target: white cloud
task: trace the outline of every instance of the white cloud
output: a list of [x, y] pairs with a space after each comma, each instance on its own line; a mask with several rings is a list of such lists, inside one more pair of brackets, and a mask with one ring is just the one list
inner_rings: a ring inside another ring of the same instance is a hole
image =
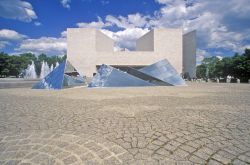
[[62, 4], [64, 8], [70, 9], [70, 4], [71, 0], [61, 0], [61, 4]]
[[222, 56], [217, 55], [216, 57], [220, 60], [224, 59], [223, 58]]
[[134, 14], [131, 14], [126, 17], [120, 16], [117, 17], [117, 18], [111, 15], [107, 15], [105, 19], [106, 22], [112, 25], [114, 25], [120, 28], [124, 29], [131, 28], [135, 28], [137, 27], [142, 28], [146, 26], [147, 24], [147, 19], [148, 21], [150, 17], [148, 16], [144, 16], [138, 13]]
[[116, 32], [112, 32], [108, 30], [102, 30], [102, 32], [111, 38], [115, 41], [115, 45], [114, 50], [120, 50], [125, 48], [129, 50], [134, 50], [136, 45], [136, 40], [148, 32], [150, 31], [148, 29], [136, 28], [130, 28]]
[[9, 45], [10, 45], [14, 42], [15, 43], [19, 42], [24, 39], [28, 37], [27, 36], [19, 33], [13, 30], [7, 29], [1, 29], [0, 32], [0, 49], [2, 49]]
[[106, 5], [110, 3], [110, 1], [106, 0], [101, 0], [101, 4], [104, 5]]
[[[114, 40], [115, 43], [114, 50], [122, 50], [125, 48], [128, 50], [134, 50], [135, 48], [136, 40], [149, 31], [147, 27], [147, 20], [149, 20], [149, 16], [144, 16], [138, 13], [134, 14], [131, 14], [126, 17], [120, 16], [117, 18], [111, 15], [106, 16], [105, 21], [104, 21], [99, 17], [98, 16], [98, 21], [94, 22], [87, 23], [83, 22], [77, 23], [77, 26], [83, 28], [91, 28], [102, 29], [102, 32]], [[109, 30], [105, 29], [106, 27], [116, 26], [121, 29], [117, 32], [113, 32]]]
[[129, 25], [129, 23], [128, 23], [126, 18], [121, 16], [120, 16], [117, 18], [111, 15], [107, 15], [105, 19], [107, 23], [108, 21], [111, 25], [115, 25], [120, 28], [132, 28], [133, 25]]
[[132, 14], [128, 15], [127, 20], [128, 18], [128, 22], [136, 27], [142, 27], [146, 26], [147, 22], [147, 19], [148, 21], [150, 17], [148, 16], [144, 16], [138, 13], [134, 14]]
[[164, 5], [160, 11], [156, 12], [153, 19], [149, 22], [150, 26], [157, 27], [165, 27], [182, 28], [186, 31], [197, 29], [198, 42], [198, 46], [202, 49], [213, 48], [222, 48], [228, 50], [235, 51], [239, 51], [243, 46], [242, 41], [246, 40], [250, 38], [249, 32], [250, 22], [249, 16], [250, 9], [249, 0], [227, 0], [227, 2], [217, 1], [206, 1], [190, 0], [186, 1], [182, 0], [155, 0]]
[[50, 56], [53, 55], [63, 55], [66, 53], [67, 45], [66, 38], [62, 38], [46, 37], [40, 37], [42, 38], [34, 39], [28, 39], [24, 40], [20, 43], [19, 47], [14, 50], [21, 53], [24, 52], [31, 52], [35, 54], [39, 54], [44, 53]]
[[2, 49], [6, 47], [6, 46], [12, 44], [10, 42], [6, 41], [0, 41], [0, 49]]
[[41, 26], [43, 24], [40, 22], [36, 22], [38, 21], [34, 22], [34, 25], [37, 26]]
[[250, 49], [250, 44], [248, 43], [249, 44], [244, 44], [237, 48], [236, 52], [241, 53], [239, 54], [244, 53], [245, 49]]
[[28, 2], [19, 0], [1, 0], [0, 3], [0, 16], [4, 18], [15, 19], [26, 22], [31, 22], [32, 20], [37, 18], [37, 16], [34, 10], [33, 9], [32, 5]]
[[66, 30], [62, 32], [61, 33], [61, 37], [66, 38], [67, 36], [67, 31]]
[[202, 60], [207, 56], [208, 56], [208, 52], [206, 50], [198, 49], [197, 48], [196, 55], [196, 63], [197, 65], [201, 64]]
[[81, 22], [77, 23], [76, 25], [81, 28], [94, 28], [99, 29], [110, 26], [112, 25], [109, 23], [104, 23], [100, 17], [97, 17], [98, 19], [99, 20], [95, 22], [95, 21], [89, 23]]
[[13, 30], [6, 29], [2, 29], [1, 31], [0, 29], [0, 40], [15, 41], [21, 40], [25, 38], [27, 38], [27, 36], [19, 33]]
[[39, 54], [44, 53], [50, 56], [53, 55], [62, 55], [66, 54], [67, 46], [67, 32], [65, 31], [62, 32], [60, 37], [57, 38], [53, 37], [41, 37], [37, 39], [33, 39], [29, 38], [25, 35], [19, 33], [15, 31], [7, 29], [3, 29], [1, 30], [0, 31], [0, 49], [2, 49], [9, 45], [13, 43], [17, 44], [17, 48], [14, 49], [15, 53], [13, 54], [17, 54], [29, 52], [36, 54]]

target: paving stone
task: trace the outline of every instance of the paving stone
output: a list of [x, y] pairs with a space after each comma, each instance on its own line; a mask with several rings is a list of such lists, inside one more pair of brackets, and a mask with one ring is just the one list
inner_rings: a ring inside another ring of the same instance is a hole
[[64, 164], [67, 165], [72, 164], [77, 161], [77, 158], [74, 156], [72, 155], [63, 160]]
[[104, 150], [98, 151], [97, 154], [99, 157], [103, 159], [108, 157], [111, 156], [111, 153], [105, 149]]
[[175, 150], [176, 150], [177, 147], [170, 144], [167, 144], [163, 147], [167, 150], [173, 152]]
[[199, 157], [200, 158], [204, 159], [205, 160], [209, 160], [207, 159], [211, 156], [210, 155], [206, 153], [201, 150], [199, 150], [193, 153], [193, 154]]
[[206, 161], [205, 160], [194, 155], [193, 155], [188, 159], [192, 162], [198, 164], [205, 164]]
[[53, 164], [55, 161], [55, 159], [48, 156], [49, 155], [42, 154], [38, 154], [40, 155], [35, 156], [31, 161], [37, 164], [45, 164], [43, 165], [48, 164]]
[[112, 146], [114, 147], [110, 148], [110, 152], [111, 151], [116, 154], [118, 154], [126, 152], [126, 150], [119, 146]]
[[156, 140], [151, 143], [158, 146], [161, 146], [165, 143], [159, 140]]
[[190, 154], [188, 152], [181, 149], [177, 149], [174, 153], [176, 155], [181, 158], [185, 158]]
[[115, 157], [111, 157], [107, 159], [105, 159], [103, 163], [105, 164], [103, 165], [120, 165], [121, 164], [119, 160]]
[[179, 161], [178, 160], [177, 165], [191, 165], [194, 164], [188, 161]]
[[160, 148], [160, 149], [156, 151], [156, 153], [164, 156], [170, 155], [170, 152], [163, 148]]
[[58, 91], [39, 91], [27, 89], [1, 89], [0, 96], [0, 109], [1, 113], [0, 118], [0, 165], [20, 160], [19, 164], [23, 163], [46, 164], [50, 163], [79, 165], [84, 164], [193, 164], [249, 164], [250, 137], [249, 132], [250, 121], [249, 84], [237, 84], [191, 83], [184, 88], [155, 87], [151, 88], [101, 89], [90, 90], [86, 88], [69, 89]]
[[241, 160], [237, 159], [233, 161], [232, 164], [235, 165], [248, 165], [250, 163], [247, 163]]
[[81, 159], [82, 161], [86, 161], [94, 159], [96, 157], [91, 153], [87, 153], [83, 155], [82, 154]]
[[245, 155], [241, 155], [240, 154], [239, 159], [245, 162], [250, 163], [250, 156]]
[[133, 156], [132, 155], [128, 153], [124, 153], [124, 154], [118, 156], [118, 158], [122, 160], [124, 162], [129, 161], [127, 160], [132, 160], [133, 158]]
[[11, 160], [7, 161], [4, 165], [17, 165], [20, 164], [18, 163], [22, 161], [19, 160]]
[[190, 153], [194, 152], [196, 149], [190, 146], [186, 145], [182, 145], [181, 147], [180, 145], [180, 148]]
[[208, 165], [224, 165], [222, 163], [212, 159], [210, 161], [209, 159]]
[[226, 158], [219, 154], [216, 154], [212, 156], [212, 158], [224, 164], [229, 164], [231, 161], [231, 159]]

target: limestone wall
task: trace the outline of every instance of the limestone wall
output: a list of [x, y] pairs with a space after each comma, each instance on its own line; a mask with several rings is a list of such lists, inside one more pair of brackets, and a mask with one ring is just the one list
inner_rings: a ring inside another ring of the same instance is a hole
[[147, 33], [136, 41], [136, 51], [154, 51], [154, 30], [151, 30], [151, 31]]
[[196, 31], [193, 31], [183, 35], [183, 73], [187, 72], [191, 78], [197, 77], [196, 76]]
[[183, 47], [182, 42], [182, 30], [180, 29], [154, 29], [154, 52], [161, 54], [161, 56], [165, 58], [174, 66], [176, 70], [180, 73], [182, 72], [182, 51]]
[[114, 41], [106, 35], [101, 32], [102, 31], [96, 30], [96, 51], [99, 52], [113, 52], [114, 45]]
[[[156, 29], [152, 30], [144, 36], [137, 41], [137, 51], [126, 52], [113, 52], [113, 46], [114, 42], [108, 37], [98, 30], [92, 29], [76, 28], [74, 29], [67, 29], [67, 38], [68, 46], [67, 53], [68, 59], [72, 64], [79, 72], [79, 73], [88, 77], [92, 77], [94, 72], [96, 72], [96, 65], [106, 64], [111, 65], [149, 65], [165, 58], [174, 66], [179, 73], [181, 73], [184, 65], [190, 71], [194, 71], [193, 69], [193, 56], [189, 55], [193, 51], [194, 47], [188, 48], [188, 43], [182, 41], [183, 39], [188, 40], [194, 36], [182, 36], [182, 29]], [[182, 61], [187, 59], [192, 62], [190, 65]], [[184, 52], [187, 54], [184, 59], [183, 54]], [[185, 47], [185, 52], [182, 46], [186, 46]], [[195, 46], [192, 43], [191, 46]]]

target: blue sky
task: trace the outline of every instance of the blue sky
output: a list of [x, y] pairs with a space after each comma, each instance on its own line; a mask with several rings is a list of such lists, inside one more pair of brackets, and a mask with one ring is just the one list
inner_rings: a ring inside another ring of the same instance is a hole
[[94, 28], [101, 29], [103, 33], [109, 36], [115, 40], [115, 50], [119, 50], [125, 48], [133, 50], [135, 46], [135, 40], [143, 35], [153, 28], [182, 28], [185, 33], [193, 30], [197, 30], [197, 38], [198, 42], [197, 55], [198, 63], [205, 57], [212, 56], [231, 56], [236, 52], [242, 52], [246, 48], [250, 48], [250, 4], [249, 0], [214, 0], [210, 1], [206, 0], [0, 0], [0, 50], [12, 54], [31, 52], [36, 54], [45, 53], [49, 55], [61, 55], [66, 53], [67, 47], [66, 38], [67, 40], [66, 29], [70, 27]]

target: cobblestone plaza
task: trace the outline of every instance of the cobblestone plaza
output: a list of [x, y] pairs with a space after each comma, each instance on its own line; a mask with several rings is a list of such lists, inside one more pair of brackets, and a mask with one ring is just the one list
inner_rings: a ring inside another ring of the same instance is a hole
[[116, 164], [198, 164], [250, 164], [250, 84], [226, 84], [204, 83], [191, 83], [186, 87], [150, 87], [128, 88], [112, 88], [92, 89], [81, 87], [57, 91], [41, 90], [34, 90], [26, 88], [12, 89], [0, 89], [0, 164], [18, 164], [22, 165], [35, 164], [51, 165], [56, 164], [87, 164], [91, 165], [100, 164], [105, 164], [109, 165]]

